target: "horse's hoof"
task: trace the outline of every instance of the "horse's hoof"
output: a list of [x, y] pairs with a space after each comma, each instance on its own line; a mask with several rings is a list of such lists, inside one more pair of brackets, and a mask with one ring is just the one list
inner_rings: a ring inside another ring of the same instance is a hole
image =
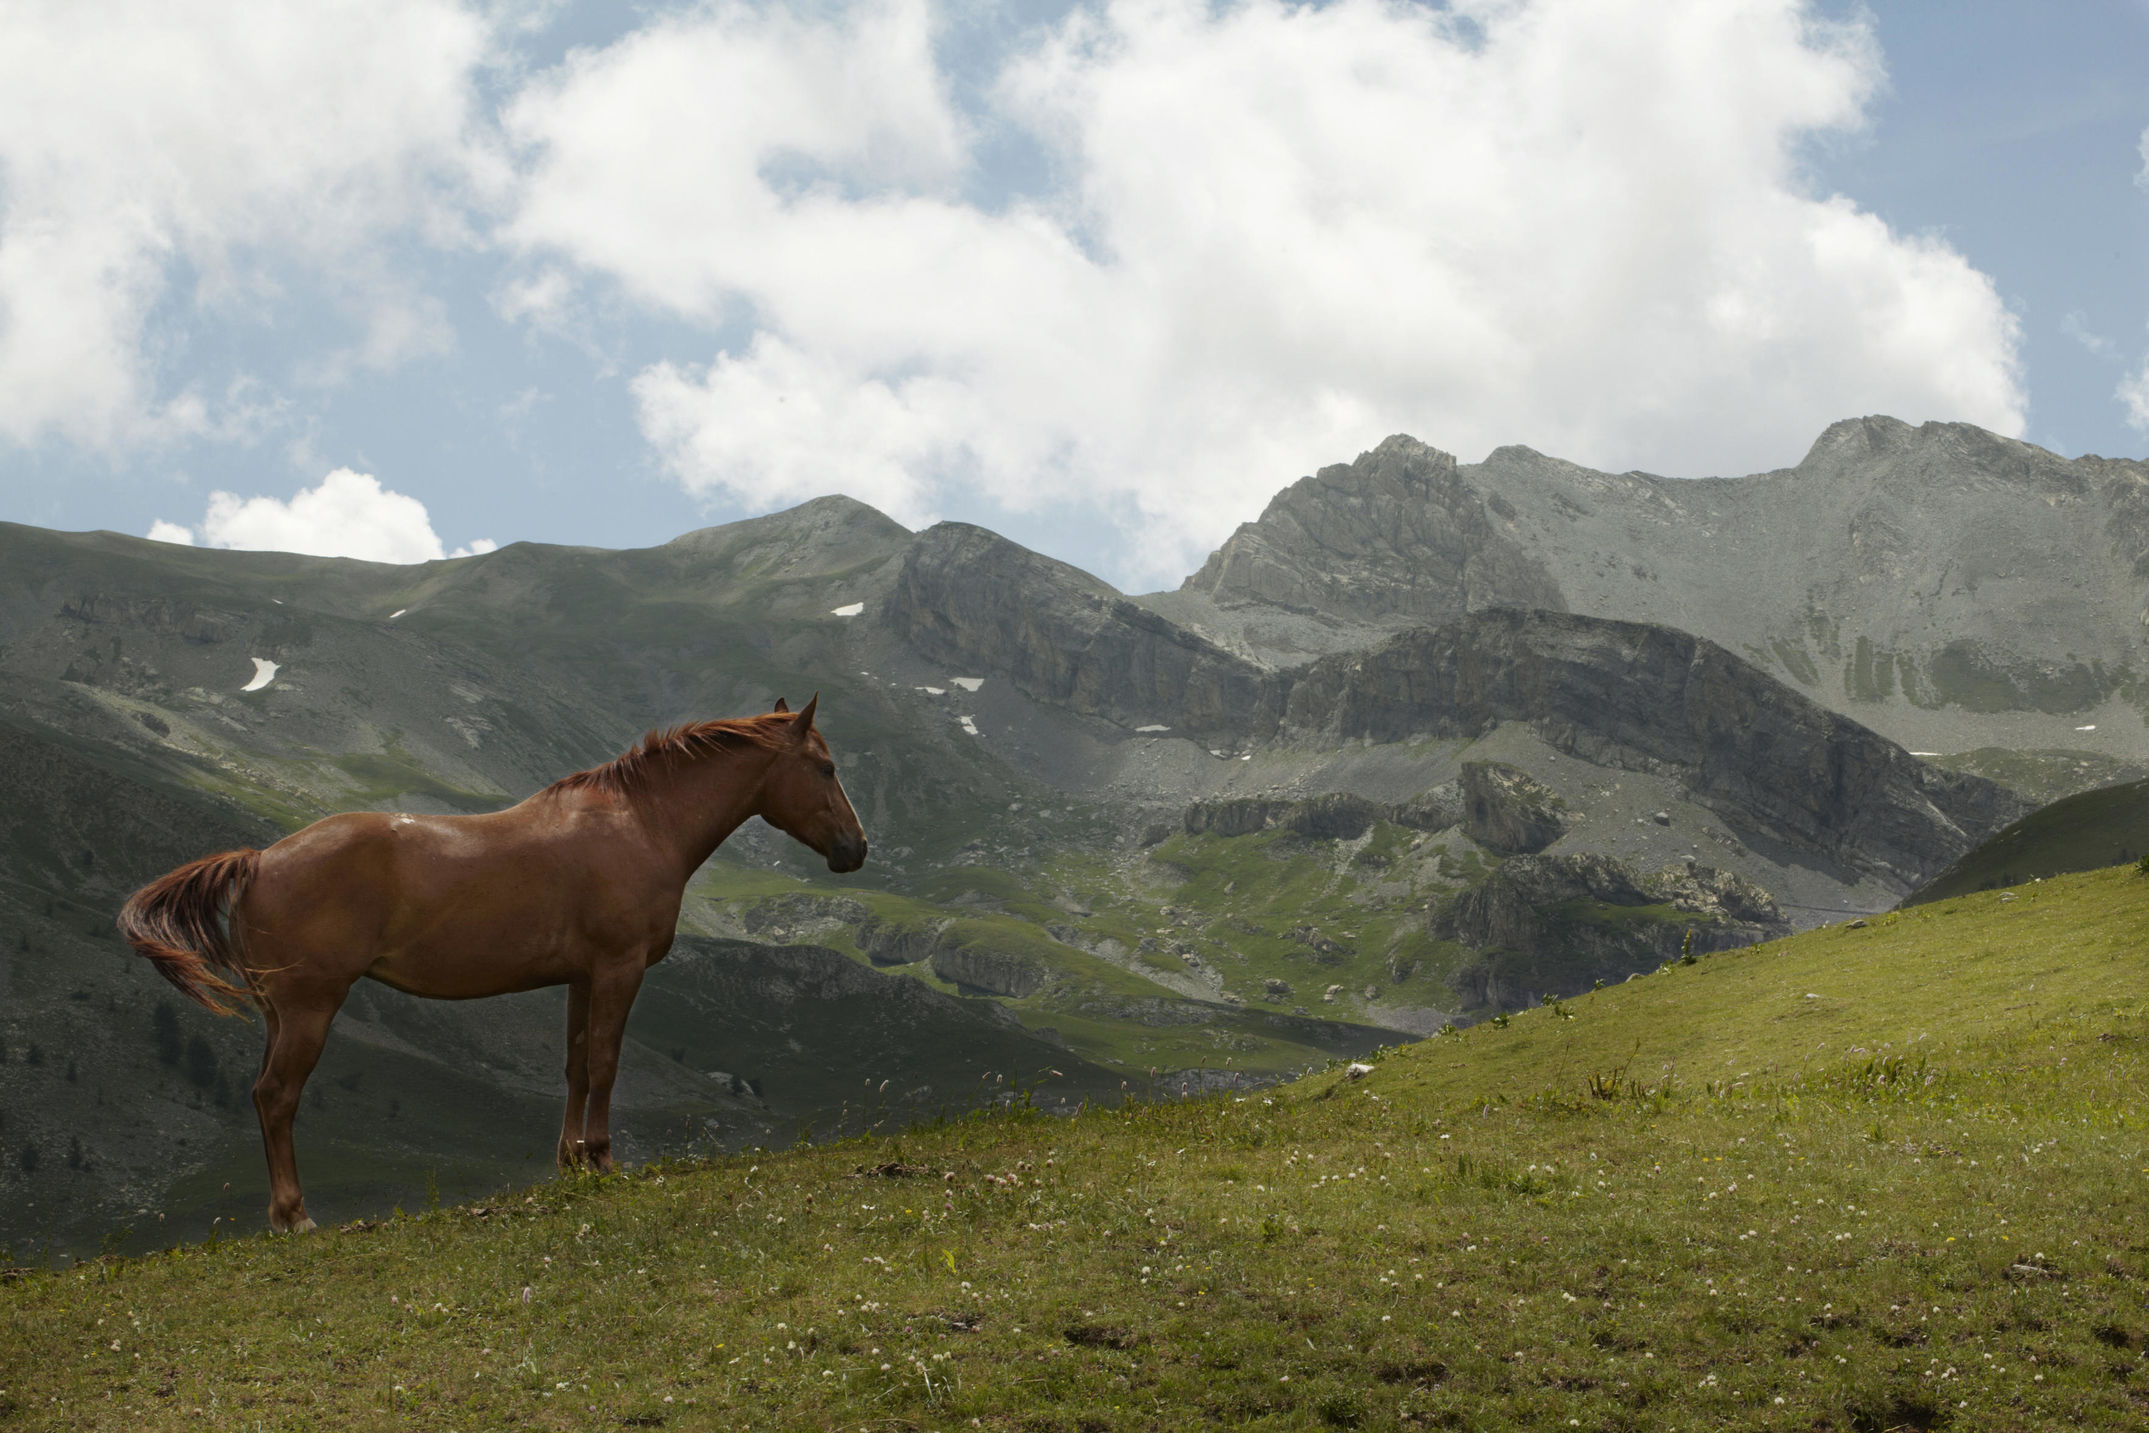
[[291, 1226], [288, 1232], [295, 1234], [302, 1234], [314, 1231], [317, 1227], [316, 1222], [309, 1217], [302, 1217], [298, 1222]]

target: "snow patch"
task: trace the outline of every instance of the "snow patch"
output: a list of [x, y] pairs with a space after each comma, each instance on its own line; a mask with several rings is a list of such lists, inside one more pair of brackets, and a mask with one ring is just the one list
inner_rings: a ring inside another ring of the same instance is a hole
[[862, 614], [864, 603], [860, 601], [831, 609], [831, 615], [842, 617], [852, 617]]
[[2077, 726], [2075, 730], [2079, 732], [2086, 732], [2093, 731], [2097, 729], [2095, 724]]
[[974, 737], [980, 735], [972, 715], [963, 715], [958, 717], [959, 723], [966, 732]]
[[1138, 733], [1143, 734], [1168, 732], [1170, 728], [1166, 725], [1158, 724], [1148, 724], [1133, 729]]
[[399, 609], [388, 616], [387, 620], [393, 621], [406, 614], [409, 609]]
[[279, 670], [279, 663], [256, 657], [251, 659], [255, 668], [255, 675], [240, 691], [251, 692], [265, 688], [272, 682]]
[[984, 679], [979, 677], [955, 677], [950, 679], [952, 684], [968, 692], [975, 693], [981, 689]]
[[1907, 753], [1915, 757], [1938, 757], [1942, 753], [1926, 751], [1912, 751]]
[[946, 688], [934, 686], [920, 686], [915, 689], [934, 696], [941, 696], [946, 694]]

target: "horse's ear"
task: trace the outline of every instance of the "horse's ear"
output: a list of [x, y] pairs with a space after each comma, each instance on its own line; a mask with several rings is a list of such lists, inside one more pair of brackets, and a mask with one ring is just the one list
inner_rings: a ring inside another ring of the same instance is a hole
[[772, 710], [775, 713], [788, 713], [790, 710], [784, 698], [780, 696], [775, 700]]
[[802, 736], [811, 730], [818, 699], [817, 692], [795, 716], [792, 725], [793, 734]]

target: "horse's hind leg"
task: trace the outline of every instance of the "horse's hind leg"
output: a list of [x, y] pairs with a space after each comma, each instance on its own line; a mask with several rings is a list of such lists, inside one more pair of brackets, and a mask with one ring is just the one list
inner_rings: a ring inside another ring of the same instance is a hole
[[566, 1069], [567, 1099], [556, 1156], [559, 1169], [565, 1171], [581, 1166], [584, 1157], [583, 1130], [589, 1085], [588, 1070], [589, 986], [586, 982], [569, 984]]
[[305, 1082], [316, 1065], [342, 997], [300, 1005], [285, 995], [266, 1006], [269, 1041], [260, 1073], [252, 1092], [260, 1122], [270, 1179], [269, 1223], [276, 1231], [305, 1232], [316, 1227], [306, 1212], [297, 1169], [291, 1128]]

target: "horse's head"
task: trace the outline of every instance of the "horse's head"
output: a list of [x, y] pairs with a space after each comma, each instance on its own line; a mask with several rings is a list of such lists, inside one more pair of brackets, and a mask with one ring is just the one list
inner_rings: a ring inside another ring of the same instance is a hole
[[[838, 776], [828, 747], [813, 723], [817, 696], [787, 722], [774, 760], [763, 783], [760, 817], [824, 857], [832, 871], [842, 874], [862, 867], [869, 844]], [[774, 712], [789, 713], [786, 704], [779, 698]]]

